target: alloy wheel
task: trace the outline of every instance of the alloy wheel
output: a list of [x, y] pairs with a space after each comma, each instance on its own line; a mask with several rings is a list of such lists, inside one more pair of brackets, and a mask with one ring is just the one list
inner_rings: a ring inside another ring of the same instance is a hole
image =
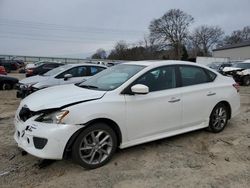
[[226, 109], [222, 108], [224, 107], [220, 107], [216, 109], [212, 117], [212, 126], [216, 129], [221, 129], [225, 126], [227, 119], [227, 114]]
[[79, 150], [79, 154], [82, 160], [86, 163], [90, 165], [96, 165], [102, 163], [110, 154], [112, 150], [113, 145], [113, 141], [111, 135], [107, 132], [103, 130], [93, 130], [83, 137], [83, 138], [80, 144]]
[[229, 117], [229, 112], [227, 106], [225, 104], [219, 103], [214, 108], [210, 116], [210, 120], [208, 130], [213, 132], [216, 133], [220, 132], [226, 127]]

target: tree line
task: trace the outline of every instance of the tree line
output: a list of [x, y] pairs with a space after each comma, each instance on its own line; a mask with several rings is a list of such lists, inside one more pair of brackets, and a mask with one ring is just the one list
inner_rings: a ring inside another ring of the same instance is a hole
[[143, 40], [132, 46], [128, 45], [125, 41], [118, 41], [109, 54], [103, 49], [99, 49], [92, 55], [92, 59], [100, 59], [123, 60], [139, 60], [162, 59], [191, 60], [198, 56], [211, 56], [212, 48], [240, 43], [245, 41], [250, 40], [250, 26], [247, 26], [239, 30], [235, 30], [229, 35], [225, 35], [223, 29], [218, 26], [201, 25], [197, 27], [190, 33], [190, 27], [194, 20], [192, 16], [179, 9], [170, 9], [160, 18], [152, 20], [149, 25], [149, 35], [145, 36]]

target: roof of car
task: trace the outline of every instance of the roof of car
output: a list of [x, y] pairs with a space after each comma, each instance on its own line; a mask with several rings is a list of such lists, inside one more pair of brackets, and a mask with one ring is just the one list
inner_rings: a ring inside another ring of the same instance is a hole
[[102, 65], [91, 63], [83, 63], [79, 64], [77, 63], [75, 64], [64, 64], [66, 65], [70, 65], [71, 67], [84, 66], [95, 66], [107, 68], [107, 67]]
[[250, 63], [250, 59], [246, 60], [241, 63]]
[[123, 63], [124, 64], [140, 65], [146, 66], [150, 66], [155, 67], [153, 66], [169, 65], [178, 64], [197, 65], [199, 66], [200, 64], [195, 63], [186, 61], [170, 60], [151, 60], [149, 61], [134, 61]]

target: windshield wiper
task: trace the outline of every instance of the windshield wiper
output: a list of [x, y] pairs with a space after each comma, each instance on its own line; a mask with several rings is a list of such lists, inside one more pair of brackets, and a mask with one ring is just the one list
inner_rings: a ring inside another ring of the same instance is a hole
[[98, 87], [97, 86], [89, 85], [79, 85], [79, 87], [91, 89], [98, 89]]

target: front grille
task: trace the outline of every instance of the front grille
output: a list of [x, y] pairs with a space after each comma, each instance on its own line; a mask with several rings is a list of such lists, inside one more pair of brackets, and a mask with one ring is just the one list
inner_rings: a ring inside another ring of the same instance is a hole
[[22, 107], [22, 108], [19, 113], [19, 116], [21, 120], [25, 122], [25, 121], [34, 115], [34, 112], [30, 111], [29, 108], [25, 107]]

